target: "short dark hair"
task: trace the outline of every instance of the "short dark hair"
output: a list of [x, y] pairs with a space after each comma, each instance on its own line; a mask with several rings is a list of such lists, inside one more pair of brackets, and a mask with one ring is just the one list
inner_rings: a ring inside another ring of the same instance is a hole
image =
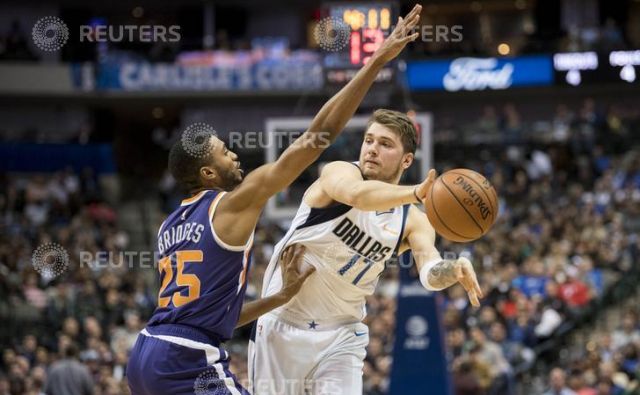
[[79, 348], [75, 343], [71, 342], [67, 346], [64, 351], [64, 356], [67, 358], [74, 358], [78, 357], [79, 353]]
[[168, 164], [169, 171], [176, 181], [179, 187], [187, 192], [201, 187], [199, 175], [200, 168], [210, 164], [210, 154], [204, 155], [197, 155], [186, 150], [181, 140], [178, 140], [172, 147], [169, 153]]
[[405, 153], [415, 153], [417, 146], [417, 133], [416, 128], [412, 120], [404, 113], [392, 110], [384, 109], [378, 109], [373, 114], [369, 120], [367, 125], [367, 129], [375, 122], [388, 128], [400, 137]]

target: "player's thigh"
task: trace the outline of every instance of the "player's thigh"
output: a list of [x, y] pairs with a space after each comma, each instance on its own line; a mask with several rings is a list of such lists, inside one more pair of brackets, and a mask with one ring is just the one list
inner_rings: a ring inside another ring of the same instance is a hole
[[312, 340], [307, 332], [293, 327], [269, 316], [263, 316], [257, 321], [253, 338], [249, 345], [248, 362], [248, 369], [251, 392], [255, 395], [303, 394], [305, 377], [313, 366]]
[[347, 395], [362, 394], [363, 388], [363, 372], [364, 360], [369, 339], [368, 328], [363, 324], [356, 324], [342, 330], [333, 348], [326, 353], [317, 365], [313, 372], [308, 378], [306, 385], [306, 393], [311, 395]]

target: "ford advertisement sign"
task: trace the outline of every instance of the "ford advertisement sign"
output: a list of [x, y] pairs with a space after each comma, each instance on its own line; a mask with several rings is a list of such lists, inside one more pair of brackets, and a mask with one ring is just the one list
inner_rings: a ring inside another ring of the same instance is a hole
[[553, 64], [550, 56], [541, 55], [539, 56], [527, 56], [512, 58], [473, 58], [467, 57], [450, 60], [417, 61], [408, 63], [407, 68], [408, 85], [411, 90], [444, 90], [452, 92], [488, 90], [501, 90], [513, 87], [538, 86], [552, 85], [553, 81]]

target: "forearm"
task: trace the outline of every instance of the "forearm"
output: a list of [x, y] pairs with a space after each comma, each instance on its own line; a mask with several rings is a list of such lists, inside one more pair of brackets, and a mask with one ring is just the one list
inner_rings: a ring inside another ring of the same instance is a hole
[[277, 294], [254, 301], [243, 304], [238, 322], [236, 328], [243, 326], [253, 321], [272, 310], [285, 304], [291, 299], [282, 293], [277, 293]]
[[264, 188], [253, 197], [260, 203], [262, 198], [266, 199], [292, 182], [299, 176], [301, 172], [317, 159], [322, 153], [331, 144], [344, 128], [353, 115], [375, 79], [384, 62], [373, 59], [362, 67], [353, 79], [324, 105], [315, 117], [306, 132], [284, 151], [280, 157], [275, 163], [271, 173], [273, 177], [267, 179], [268, 182], [263, 183]]
[[395, 207], [407, 204], [411, 204], [419, 202], [416, 196], [415, 191], [416, 186], [401, 186], [373, 180], [367, 180], [359, 183], [354, 189], [351, 205], [356, 208], [365, 211], [386, 210]]

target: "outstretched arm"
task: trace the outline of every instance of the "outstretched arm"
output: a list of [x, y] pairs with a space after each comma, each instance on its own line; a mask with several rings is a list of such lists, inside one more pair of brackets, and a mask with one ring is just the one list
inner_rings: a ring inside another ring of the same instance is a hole
[[307, 131], [282, 153], [276, 162], [267, 164], [251, 172], [241, 184], [220, 202], [220, 209], [229, 215], [220, 216], [216, 213], [215, 229], [229, 229], [228, 225], [235, 225], [231, 233], [226, 232], [225, 242], [235, 245], [244, 244], [255, 227], [259, 214], [269, 198], [293, 182], [310, 164], [314, 162], [338, 135], [353, 115], [384, 65], [396, 57], [409, 42], [416, 39], [420, 33], [410, 34], [412, 28], [418, 23], [421, 9], [417, 4], [405, 19], [400, 18], [398, 25], [365, 65], [359, 70], [355, 77], [322, 107], [311, 123]]
[[435, 170], [431, 170], [428, 176], [421, 184], [404, 186], [373, 180], [364, 180], [358, 168], [349, 163], [338, 161], [327, 164], [323, 169], [319, 180], [319, 184], [325, 194], [334, 200], [364, 211], [384, 210], [406, 204], [419, 203], [426, 198], [426, 193], [435, 179]]
[[400, 253], [407, 249], [411, 249], [417, 265], [421, 282], [425, 288], [435, 291], [445, 289], [457, 283], [461, 284], [467, 293], [471, 304], [476, 307], [480, 305], [479, 298], [484, 297], [478, 283], [474, 269], [471, 263], [467, 258], [461, 257], [456, 260], [444, 260], [435, 246], [435, 231], [428, 221], [425, 214], [415, 207], [410, 207], [406, 230], [406, 243], [402, 243], [404, 247], [400, 249]]
[[243, 304], [239, 319], [236, 328], [243, 326], [255, 320], [264, 314], [287, 303], [293, 296], [299, 292], [303, 283], [316, 269], [312, 266], [303, 272], [299, 272], [299, 267], [303, 257], [305, 249], [303, 245], [291, 245], [284, 250], [281, 258], [283, 277], [283, 287], [278, 293], [258, 300]]

